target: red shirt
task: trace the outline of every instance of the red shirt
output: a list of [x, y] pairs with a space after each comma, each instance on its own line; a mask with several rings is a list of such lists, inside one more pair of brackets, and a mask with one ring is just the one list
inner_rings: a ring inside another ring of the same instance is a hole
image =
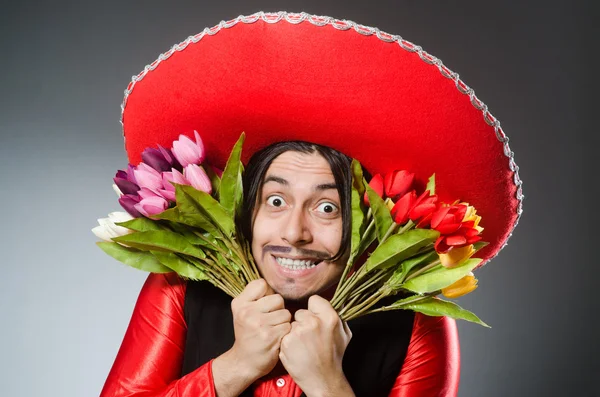
[[[151, 273], [142, 288], [121, 347], [101, 393], [100, 397], [216, 397], [212, 374], [212, 360], [184, 377], [180, 377], [187, 329], [184, 317], [184, 304], [186, 283], [174, 273], [158, 274]], [[416, 313], [410, 342], [404, 363], [389, 396], [394, 397], [453, 397], [457, 395], [460, 365], [458, 338], [455, 321], [446, 317], [431, 317]], [[289, 375], [271, 377], [267, 376], [253, 383], [254, 397], [299, 397], [302, 392]]]

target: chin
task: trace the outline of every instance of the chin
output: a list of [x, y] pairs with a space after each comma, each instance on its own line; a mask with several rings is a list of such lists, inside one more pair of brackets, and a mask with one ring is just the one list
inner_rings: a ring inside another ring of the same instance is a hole
[[268, 279], [267, 282], [271, 287], [275, 293], [281, 295], [285, 301], [290, 302], [296, 302], [300, 303], [307, 300], [311, 296], [319, 293], [320, 291], [312, 289], [308, 290], [300, 286], [295, 284], [294, 280], [289, 280], [282, 284], [281, 282], [277, 283], [270, 283]]

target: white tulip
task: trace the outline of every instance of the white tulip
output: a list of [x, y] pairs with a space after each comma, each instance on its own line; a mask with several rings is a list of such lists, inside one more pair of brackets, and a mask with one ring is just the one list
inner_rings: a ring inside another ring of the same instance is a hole
[[124, 222], [129, 220], [134, 219], [131, 215], [125, 212], [113, 212], [108, 214], [108, 218], [104, 218], [98, 219], [99, 226], [92, 229], [92, 231], [96, 236], [102, 240], [111, 242], [112, 238], [122, 236], [128, 234], [132, 232], [131, 230], [121, 226], [116, 225], [115, 223]]
[[114, 184], [112, 185], [113, 189], [119, 198], [123, 195], [123, 194], [119, 188], [116, 184]]

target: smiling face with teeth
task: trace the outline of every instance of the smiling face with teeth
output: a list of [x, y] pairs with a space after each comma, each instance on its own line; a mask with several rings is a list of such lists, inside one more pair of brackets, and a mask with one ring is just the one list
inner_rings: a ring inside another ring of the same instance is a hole
[[[305, 153], [294, 151], [287, 151], [274, 158], [262, 179], [262, 184], [257, 192], [252, 225], [252, 253], [262, 276], [276, 293], [281, 294], [287, 301], [301, 301], [315, 294], [327, 294], [329, 289], [337, 284], [343, 271], [346, 255], [338, 256], [342, 242], [343, 226], [341, 202], [333, 172], [327, 160], [319, 152]], [[331, 261], [336, 255], [339, 259]]]

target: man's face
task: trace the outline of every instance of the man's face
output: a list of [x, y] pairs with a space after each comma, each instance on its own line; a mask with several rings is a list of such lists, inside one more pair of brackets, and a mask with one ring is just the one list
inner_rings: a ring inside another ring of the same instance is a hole
[[287, 300], [301, 300], [323, 292], [338, 281], [343, 271], [343, 260], [332, 262], [322, 260], [334, 256], [340, 249], [343, 225], [342, 220], [340, 199], [332, 172], [326, 160], [318, 153], [308, 154], [292, 151], [287, 151], [275, 158], [266, 172], [263, 185], [259, 192], [254, 214], [252, 252], [260, 272], [270, 286]]

